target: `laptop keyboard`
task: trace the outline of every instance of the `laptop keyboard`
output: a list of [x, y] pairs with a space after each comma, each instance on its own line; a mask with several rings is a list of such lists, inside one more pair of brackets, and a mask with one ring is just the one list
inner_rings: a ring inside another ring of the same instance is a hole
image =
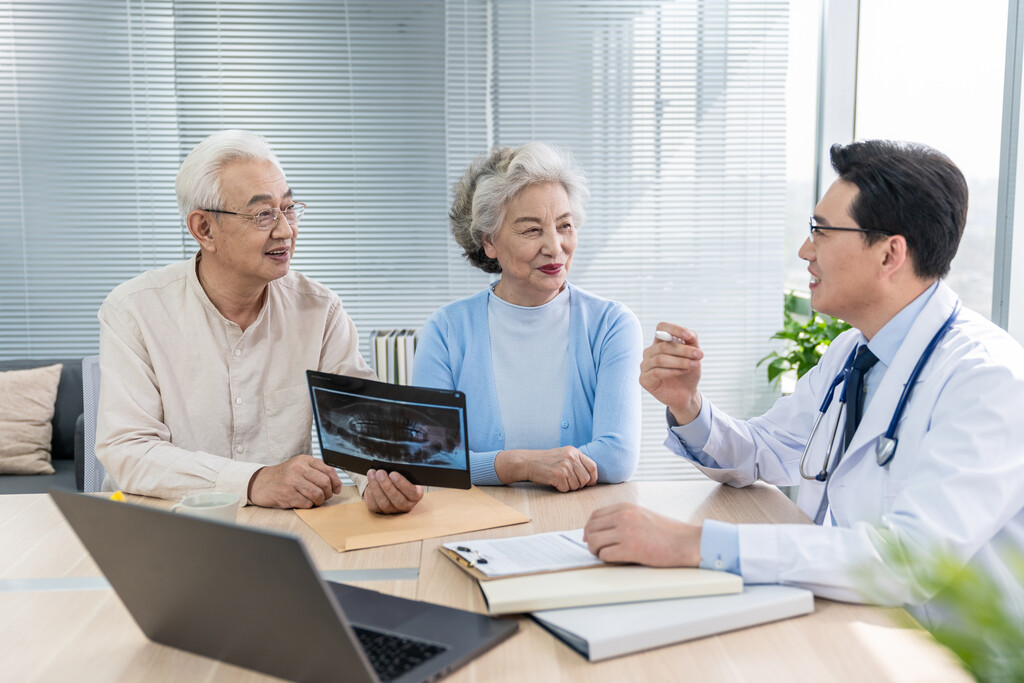
[[367, 657], [380, 679], [385, 683], [396, 679], [414, 667], [445, 651], [446, 647], [370, 629], [352, 626]]

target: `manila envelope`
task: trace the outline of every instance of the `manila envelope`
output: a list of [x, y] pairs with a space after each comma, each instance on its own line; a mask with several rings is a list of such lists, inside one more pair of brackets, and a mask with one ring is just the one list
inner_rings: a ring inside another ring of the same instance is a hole
[[362, 502], [339, 504], [306, 510], [295, 510], [296, 514], [330, 545], [340, 552], [407, 542], [529, 522], [530, 518], [486, 494], [476, 487], [466, 490], [437, 488], [429, 490], [411, 512], [393, 515], [379, 515], [370, 512]]

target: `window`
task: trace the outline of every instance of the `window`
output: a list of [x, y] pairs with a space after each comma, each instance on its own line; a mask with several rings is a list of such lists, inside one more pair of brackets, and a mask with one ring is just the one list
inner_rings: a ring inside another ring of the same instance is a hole
[[[468, 134], [477, 144], [449, 151], [449, 183], [484, 146], [542, 139], [571, 148], [590, 177], [591, 198], [571, 276], [574, 283], [603, 296], [625, 302], [638, 316], [649, 340], [659, 320], [678, 322], [696, 329], [707, 352], [701, 389], [721, 408], [735, 415], [758, 414], [775, 398], [756, 364], [781, 321], [782, 245], [785, 223], [785, 99], [788, 16], [786, 3], [548, 2], [450, 3], [448, 41], [485, 32], [491, 40], [486, 57], [468, 48], [449, 47], [450, 93], [477, 93], [464, 101], [461, 112], [477, 112], [459, 121], [458, 139]], [[645, 394], [642, 455], [636, 479], [700, 476], [661, 446], [665, 438], [664, 407]]]
[[790, 0], [786, 94], [786, 228], [784, 249], [786, 290], [806, 291], [808, 286], [807, 263], [796, 254], [807, 236], [807, 220], [818, 200], [815, 194], [815, 168], [817, 156], [815, 145], [815, 129], [817, 122], [818, 76], [821, 22], [821, 0]]
[[970, 201], [965, 233], [947, 281], [969, 308], [989, 317], [992, 309], [992, 281], [996, 222], [1008, 7], [1005, 1], [965, 5], [954, 0], [907, 0], [897, 3], [874, 0], [861, 0], [858, 60], [856, 121], [856, 139], [885, 138], [923, 142], [947, 154], [963, 171], [969, 187]]
[[[269, 136], [299, 198], [309, 204], [293, 266], [338, 291], [366, 340], [375, 327], [418, 327], [437, 306], [485, 287], [488, 277], [464, 263], [447, 231], [448, 189], [471, 159], [497, 143], [515, 145], [537, 138], [569, 148], [590, 177], [592, 196], [571, 279], [597, 294], [622, 301], [638, 314], [648, 339], [660, 319], [683, 323], [699, 331], [707, 355], [702, 389], [720, 408], [740, 417], [762, 412], [774, 398], [757, 363], [781, 319], [782, 244], [786, 221], [786, 83], [789, 16], [785, 0], [732, 2], [437, 0], [402, 4], [355, 0], [336, 3], [247, 1], [114, 2], [8, 2], [0, 12], [0, 48], [11, 66], [0, 71], [0, 137], [4, 156], [2, 237], [19, 252], [19, 267], [0, 273], [0, 356], [70, 356], [96, 352], [96, 310], [109, 289], [141, 271], [189, 256], [196, 249], [176, 213], [172, 184], [178, 164], [196, 142], [219, 128], [250, 128]], [[639, 478], [691, 476], [694, 472], [664, 450], [664, 408], [647, 397]]]
[[176, 212], [173, 182], [181, 158], [175, 113], [172, 3], [147, 1], [143, 12], [136, 3], [47, 2], [3, 3], [0, 7], [0, 238], [8, 255], [0, 272], [0, 357], [72, 357], [95, 353], [98, 346], [96, 311], [104, 296], [119, 283], [145, 270], [184, 257], [186, 239]]

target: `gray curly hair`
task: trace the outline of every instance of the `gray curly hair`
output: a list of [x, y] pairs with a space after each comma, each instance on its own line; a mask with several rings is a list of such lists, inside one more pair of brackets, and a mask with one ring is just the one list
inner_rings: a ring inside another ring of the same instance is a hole
[[453, 201], [449, 214], [451, 232], [470, 263], [488, 273], [501, 273], [501, 268], [497, 260], [487, 256], [483, 248], [484, 240], [492, 238], [504, 221], [506, 205], [524, 189], [535, 184], [553, 181], [561, 183], [567, 194], [575, 225], [580, 228], [584, 220], [584, 205], [589, 196], [585, 177], [569, 153], [542, 142], [531, 142], [516, 148], [500, 147], [474, 161], [453, 188]]

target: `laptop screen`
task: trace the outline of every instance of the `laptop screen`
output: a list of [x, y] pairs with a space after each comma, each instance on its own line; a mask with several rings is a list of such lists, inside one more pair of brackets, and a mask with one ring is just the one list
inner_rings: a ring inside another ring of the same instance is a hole
[[397, 471], [414, 483], [455, 488], [470, 488], [470, 479], [465, 396], [461, 392], [397, 385], [340, 375], [307, 371], [316, 430], [324, 461], [333, 466], [364, 474], [369, 468]]

